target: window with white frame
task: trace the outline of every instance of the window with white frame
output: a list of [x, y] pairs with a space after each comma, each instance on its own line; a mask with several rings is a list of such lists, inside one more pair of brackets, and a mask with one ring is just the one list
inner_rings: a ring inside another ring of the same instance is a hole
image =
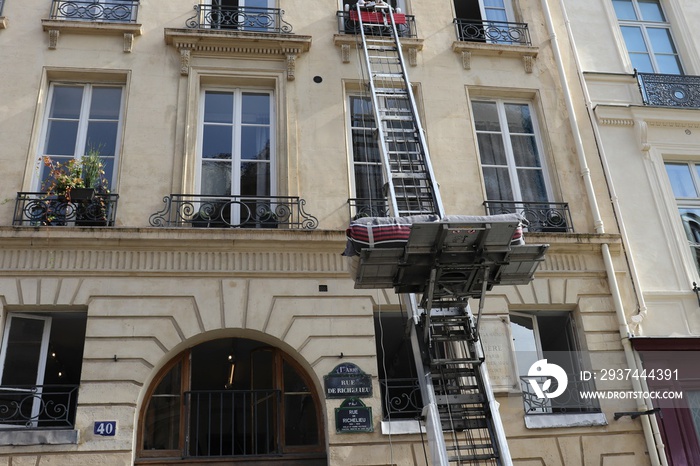
[[376, 125], [372, 107], [372, 100], [368, 97], [350, 95], [349, 100], [349, 107], [350, 149], [352, 153], [352, 184], [355, 200], [355, 215], [381, 216], [380, 212], [386, 211], [386, 202], [383, 192], [384, 178], [378, 138], [376, 136]]
[[83, 312], [51, 312], [29, 313], [11, 312], [7, 316], [0, 353], [0, 428], [44, 428], [73, 427], [77, 402], [77, 392], [80, 382], [87, 315]]
[[277, 19], [274, 12], [269, 10], [275, 6], [275, 0], [206, 0], [210, 4], [211, 12], [208, 19], [204, 23], [215, 29], [232, 29], [248, 31], [259, 31], [264, 32], [273, 27], [275, 27]]
[[541, 153], [536, 121], [531, 104], [526, 102], [511, 102], [500, 100], [473, 100], [472, 105], [481, 163], [486, 189], [487, 200], [495, 201], [545, 202], [549, 200], [549, 188]]
[[[50, 86], [47, 111], [45, 117], [40, 156], [47, 157], [59, 164], [64, 164], [72, 159], [80, 159], [87, 154], [98, 154], [103, 164], [106, 178], [112, 191], [116, 183], [116, 167], [120, 144], [124, 93], [122, 85], [55, 83]], [[49, 177], [49, 167], [40, 163], [41, 168], [36, 186], [40, 191]]]
[[612, 0], [615, 11], [632, 65], [638, 72], [647, 73], [676, 74], [682, 74], [682, 68], [680, 60], [671, 32], [671, 26], [664, 13], [660, 0]]
[[676, 201], [685, 234], [689, 243], [696, 267], [700, 273], [700, 164], [693, 162], [666, 162], [665, 167]]
[[506, 23], [515, 21], [511, 0], [454, 0], [455, 16], [458, 27], [460, 41], [477, 41], [493, 43], [512, 43], [508, 36]]

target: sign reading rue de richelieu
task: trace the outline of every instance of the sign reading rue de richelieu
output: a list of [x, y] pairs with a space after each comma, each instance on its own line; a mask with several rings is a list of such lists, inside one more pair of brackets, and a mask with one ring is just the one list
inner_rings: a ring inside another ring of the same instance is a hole
[[328, 375], [324, 376], [324, 382], [326, 398], [368, 397], [372, 397], [372, 384], [371, 375], [364, 373], [357, 365], [348, 362], [340, 364], [333, 369]]
[[349, 398], [344, 401], [339, 408], [335, 408], [335, 415], [336, 433], [354, 433], [373, 432], [372, 407], [366, 407], [364, 403], [357, 398]]

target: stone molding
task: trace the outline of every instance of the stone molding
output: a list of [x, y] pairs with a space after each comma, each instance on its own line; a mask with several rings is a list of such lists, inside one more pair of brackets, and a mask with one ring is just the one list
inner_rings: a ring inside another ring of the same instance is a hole
[[142, 34], [142, 24], [87, 21], [57, 20], [42, 19], [42, 24], [43, 30], [48, 32], [49, 36], [49, 49], [53, 50], [57, 48], [58, 43], [58, 39], [61, 33], [89, 34], [96, 35], [123, 35], [124, 39], [123, 44], [123, 52], [130, 53], [133, 48], [134, 37]]
[[[360, 40], [355, 35], [335, 34], [333, 37], [333, 43], [341, 48], [341, 59], [343, 63], [350, 63], [350, 52], [351, 46], [358, 49], [362, 48]], [[402, 51], [407, 54], [407, 62], [412, 66], [417, 66], [417, 52], [423, 49], [424, 40], [422, 39], [401, 38], [400, 42], [402, 47]]]
[[526, 73], [532, 73], [535, 59], [539, 52], [539, 48], [530, 46], [514, 45], [490, 44], [474, 42], [454, 41], [452, 45], [452, 50], [457, 53], [460, 53], [462, 57], [462, 65], [464, 69], [470, 70], [472, 66], [472, 55], [485, 56], [520, 58], [523, 63], [524, 69]]
[[600, 125], [607, 126], [634, 126], [634, 119], [618, 118], [597, 118]]

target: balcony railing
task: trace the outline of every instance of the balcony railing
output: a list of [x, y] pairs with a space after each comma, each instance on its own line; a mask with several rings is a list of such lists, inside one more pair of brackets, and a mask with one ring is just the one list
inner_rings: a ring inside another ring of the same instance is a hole
[[139, 2], [138, 0], [89, 0], [85, 1], [75, 0], [52, 0], [50, 19], [93, 21], [117, 22], [136, 23]]
[[78, 385], [44, 385], [42, 386], [30, 386], [0, 387], [0, 425], [19, 429], [44, 428], [73, 428], [74, 424]]
[[389, 216], [389, 207], [386, 199], [351, 198], [347, 200], [349, 208], [349, 215], [353, 220], [365, 217], [385, 217]]
[[[360, 28], [357, 16], [356, 11], [337, 11], [339, 27], [339, 34], [355, 35], [360, 34]], [[410, 38], [417, 38], [415, 20], [415, 16], [411, 15], [395, 14], [395, 23], [399, 37]], [[374, 36], [387, 36], [391, 34], [390, 26], [383, 27], [371, 26], [365, 25], [364, 31], [365, 35]]]
[[677, 75], [661, 74], [637, 73], [637, 77], [639, 84], [644, 104], [649, 105], [672, 107], [691, 108], [700, 108], [700, 76]]
[[270, 228], [315, 229], [318, 225], [318, 220], [304, 211], [306, 201], [297, 197], [275, 196], [264, 197], [248, 196], [221, 196], [178, 194], [171, 194], [163, 198], [165, 205], [164, 209], [150, 216], [150, 225], [158, 227], [191, 227], [214, 228]]
[[530, 46], [531, 42], [527, 23], [506, 22], [483, 20], [472, 20], [456, 18], [454, 20], [456, 32], [457, 40], [469, 42], [482, 42], [496, 44], [517, 45]]
[[570, 377], [565, 392], [554, 398], [539, 398], [531, 385], [530, 380], [534, 380], [541, 388], [548, 379], [548, 377], [538, 377], [522, 376], [520, 378], [525, 414], [582, 413], [587, 413], [600, 412], [600, 407], [597, 399], [593, 399], [583, 398], [580, 393], [585, 392], [593, 393], [595, 389], [594, 385], [589, 381], [570, 380], [574, 377]]
[[221, 390], [219, 391], [193, 391], [185, 393], [186, 413], [186, 457], [204, 457], [258, 455], [281, 453], [280, 424], [278, 417], [282, 411], [280, 390]]
[[546, 202], [528, 202], [506, 201], [485, 201], [483, 204], [488, 215], [492, 215], [512, 213], [518, 213], [524, 216], [527, 221], [526, 229], [530, 232], [574, 232], [574, 230], [568, 203]]
[[423, 406], [422, 396], [417, 378], [408, 378], [404, 379], [379, 379], [382, 394], [383, 414], [384, 420], [395, 419], [420, 419]]
[[292, 34], [292, 26], [287, 22], [283, 20], [284, 10], [276, 8], [265, 8], [240, 6], [229, 6], [206, 4], [194, 5], [195, 15], [186, 20], [186, 27], [197, 29], [216, 29], [283, 34]]
[[96, 194], [90, 199], [79, 200], [74, 198], [70, 200], [63, 197], [50, 196], [43, 192], [19, 192], [17, 195], [13, 220], [13, 226], [111, 226], [115, 225], [118, 198], [119, 194]]

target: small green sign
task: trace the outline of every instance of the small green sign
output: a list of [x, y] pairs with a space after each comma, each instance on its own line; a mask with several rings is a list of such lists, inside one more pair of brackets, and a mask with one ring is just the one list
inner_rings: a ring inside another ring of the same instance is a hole
[[373, 432], [372, 407], [366, 407], [364, 403], [357, 398], [349, 398], [344, 401], [339, 408], [335, 408], [336, 433], [358, 433]]

